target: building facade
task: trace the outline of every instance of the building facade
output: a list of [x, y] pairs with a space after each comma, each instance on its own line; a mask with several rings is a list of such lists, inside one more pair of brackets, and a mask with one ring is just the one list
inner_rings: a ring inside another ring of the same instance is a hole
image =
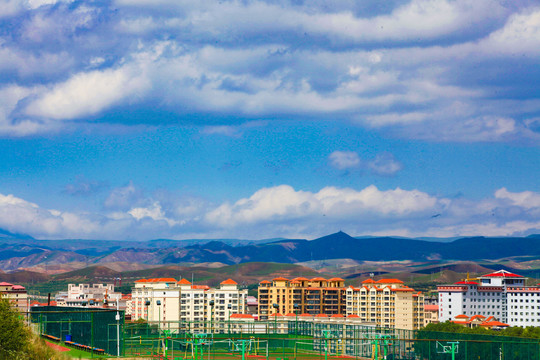
[[194, 285], [186, 279], [178, 281], [172, 278], [161, 278], [157, 279], [142, 279], [135, 282], [135, 286], [132, 290], [132, 320], [142, 319], [152, 322], [157, 322], [161, 325], [166, 324], [172, 328], [179, 327], [173, 322], [188, 324], [195, 331], [208, 331], [210, 326], [213, 332], [223, 332], [227, 330], [225, 324], [233, 314], [244, 314], [247, 309], [246, 301], [247, 297], [247, 290], [240, 290], [236, 282], [230, 279], [223, 281], [218, 288], [211, 288], [205, 285]]
[[121, 308], [125, 309], [126, 306], [125, 301], [122, 301], [122, 294], [115, 292], [115, 286], [112, 284], [68, 284], [68, 290], [66, 296], [58, 295], [56, 299], [58, 306], [62, 306], [77, 307], [84, 306], [101, 307], [116, 304], [117, 300], [121, 302]]
[[6, 299], [11, 303], [12, 307], [16, 309], [21, 312], [28, 312], [28, 296], [25, 287], [19, 285], [15, 285], [5, 282], [0, 282], [0, 297]]
[[361, 322], [372, 324], [379, 327], [415, 330], [424, 326], [424, 297], [422, 293], [404, 285], [403, 281], [396, 279], [383, 279], [376, 281], [371, 278], [362, 282], [362, 287], [356, 288], [351, 286], [346, 289], [346, 309], [347, 315], [358, 315]]
[[291, 280], [283, 277], [279, 277], [269, 281], [265, 280], [260, 283], [258, 289], [258, 316], [259, 320], [268, 320], [272, 314], [303, 313], [312, 315], [323, 314], [330, 316], [338, 314], [345, 315], [345, 289], [344, 280], [340, 278], [325, 279], [320, 277], [309, 279], [302, 277], [298, 277]]
[[474, 279], [470, 279], [449, 285], [438, 285], [439, 299], [439, 317], [441, 322], [450, 321], [460, 314], [469, 316], [480, 315], [487, 317], [493, 316], [502, 322], [511, 326], [540, 326], [540, 286], [525, 286], [525, 278], [520, 275], [514, 274], [504, 270], [500, 270]]

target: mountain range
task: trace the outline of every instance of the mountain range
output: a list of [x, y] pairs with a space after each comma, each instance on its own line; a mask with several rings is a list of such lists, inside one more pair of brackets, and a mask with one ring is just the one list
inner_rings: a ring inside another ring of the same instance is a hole
[[69, 240], [37, 240], [30, 237], [7, 233], [0, 237], [0, 269], [7, 272], [24, 269], [46, 272], [59, 272], [81, 268], [94, 264], [120, 263], [141, 264], [155, 266], [167, 264], [190, 265], [202, 263], [228, 265], [249, 262], [265, 262], [294, 263], [338, 259], [350, 259], [356, 261], [396, 261], [400, 260], [421, 261], [468, 261], [524, 257], [529, 260], [540, 259], [540, 235], [533, 235], [526, 237], [475, 237], [461, 238], [446, 242], [392, 237], [365, 237], [355, 238], [341, 231], [314, 240], [296, 239], [263, 240], [257, 241], [228, 239], [211, 241], [199, 240], [178, 241], [165, 239], [145, 241]]

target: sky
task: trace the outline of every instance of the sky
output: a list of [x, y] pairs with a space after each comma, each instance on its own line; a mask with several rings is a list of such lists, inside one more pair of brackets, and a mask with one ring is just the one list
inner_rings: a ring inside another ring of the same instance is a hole
[[540, 233], [540, 4], [534, 0], [221, 0], [122, 0], [110, 1], [0, 0], [0, 229], [44, 239], [216, 239], [315, 238], [341, 230], [353, 236], [388, 235], [414, 237], [523, 236]]

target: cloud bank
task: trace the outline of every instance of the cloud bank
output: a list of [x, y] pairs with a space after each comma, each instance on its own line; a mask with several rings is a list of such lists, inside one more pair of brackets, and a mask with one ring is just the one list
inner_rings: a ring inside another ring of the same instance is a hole
[[[207, 133], [237, 134], [229, 128], [232, 115], [239, 124], [264, 117], [348, 122], [395, 136], [429, 141], [486, 142], [539, 141], [537, 128], [528, 124], [539, 116], [540, 102], [534, 94], [540, 78], [539, 71], [528, 71], [535, 67], [540, 50], [540, 9], [534, 1], [515, 1], [511, 7], [505, 1], [427, 0], [393, 1], [333, 2], [331, 6], [318, 1], [210, 1], [186, 2], [122, 0], [107, 2], [34, 1], [23, 3], [4, 0], [0, 20], [6, 30], [0, 36], [0, 93], [8, 95], [0, 103], [0, 137], [36, 136], [99, 121], [110, 125], [117, 110], [151, 108], [176, 113], [185, 122], [205, 127]], [[210, 115], [192, 117], [193, 113]]]
[[540, 194], [532, 192], [511, 192], [504, 188], [497, 190], [492, 197], [476, 201], [434, 196], [418, 190], [391, 189], [381, 190], [372, 185], [360, 190], [348, 188], [325, 187], [316, 192], [297, 190], [288, 185], [283, 185], [260, 189], [248, 197], [218, 204], [208, 202], [199, 198], [176, 197], [167, 193], [157, 193], [145, 197], [132, 183], [124, 187], [112, 190], [106, 204], [111, 210], [100, 213], [78, 213], [43, 208], [38, 205], [12, 195], [0, 195], [0, 227], [15, 233], [25, 233], [38, 238], [129, 239], [146, 239], [162, 237], [181, 239], [198, 237], [203, 238], [236, 237], [240, 238], [301, 237], [313, 238], [342, 229], [354, 235], [436, 236], [443, 237], [480, 235], [493, 236], [527, 235], [540, 232]]

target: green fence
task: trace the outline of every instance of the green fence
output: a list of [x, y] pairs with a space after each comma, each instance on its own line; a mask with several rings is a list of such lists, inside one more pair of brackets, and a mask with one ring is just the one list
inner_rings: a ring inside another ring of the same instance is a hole
[[[74, 308], [51, 306], [39, 306], [31, 308], [30, 317], [31, 321], [34, 325], [40, 335], [49, 335], [61, 339], [61, 341], [69, 341], [99, 349], [103, 349], [107, 354], [118, 355], [117, 348], [123, 349], [123, 338], [124, 312], [110, 309], [86, 308]], [[118, 322], [116, 317], [117, 313], [120, 315]], [[119, 332], [120, 336], [116, 337]]]
[[264, 359], [310, 360], [336, 358], [407, 360], [540, 360], [540, 340], [523, 338], [492, 335], [435, 332], [422, 330], [417, 331], [381, 328], [342, 321], [327, 321], [307, 320], [254, 322], [250, 321], [162, 322], [142, 322], [124, 323], [123, 312], [120, 312], [120, 321], [116, 321], [116, 310], [55, 307], [34, 307], [30, 319], [39, 333], [53, 336], [65, 341], [68, 336], [74, 342], [105, 350], [106, 354], [117, 355], [119, 346], [121, 356], [136, 358], [151, 358], [185, 360], [229, 360], [253, 358]]

